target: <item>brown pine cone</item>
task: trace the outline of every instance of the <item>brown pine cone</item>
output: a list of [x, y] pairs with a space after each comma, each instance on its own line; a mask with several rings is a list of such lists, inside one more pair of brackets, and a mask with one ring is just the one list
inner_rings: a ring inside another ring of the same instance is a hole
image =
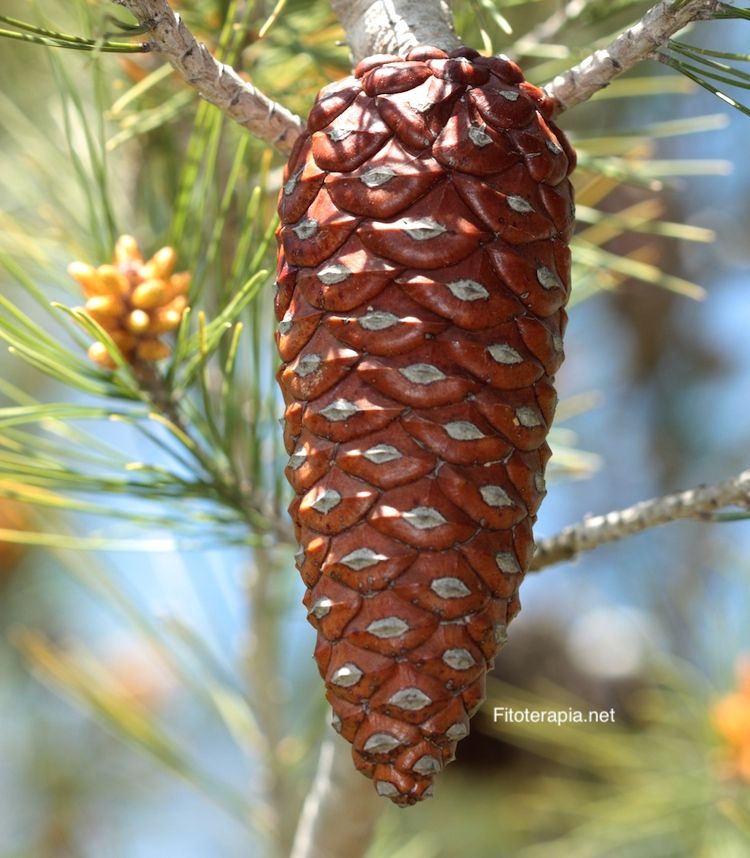
[[550, 452], [545, 440], [557, 402], [552, 379], [561, 362], [570, 269], [568, 244], [574, 224], [570, 174], [576, 156], [552, 120], [552, 102], [507, 58], [485, 58], [467, 48], [448, 54], [433, 47], [419, 47], [405, 57], [375, 56], [360, 62], [353, 75], [323, 89], [287, 166], [279, 202], [278, 343], [282, 364], [278, 377], [286, 401], [285, 442], [291, 457], [285, 473], [298, 496], [290, 508], [301, 547], [297, 565], [308, 588], [304, 601], [319, 635], [315, 655], [334, 713], [334, 727], [352, 744], [355, 766], [374, 780], [377, 792], [403, 806], [430, 795], [432, 777], [453, 759], [457, 741], [469, 733], [469, 718], [485, 698], [485, 676], [519, 606], [517, 589], [533, 555], [532, 523], [544, 492], [544, 471]]

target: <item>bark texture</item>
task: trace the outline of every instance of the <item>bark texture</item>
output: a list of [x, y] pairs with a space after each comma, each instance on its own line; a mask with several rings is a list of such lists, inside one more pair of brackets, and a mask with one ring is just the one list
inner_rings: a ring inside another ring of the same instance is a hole
[[615, 78], [644, 60], [652, 57], [659, 48], [667, 44], [669, 39], [693, 21], [710, 18], [720, 6], [719, 0], [693, 0], [680, 4], [670, 0], [663, 0], [654, 6], [635, 24], [626, 30], [605, 48], [597, 51], [585, 59], [581, 63], [555, 78], [544, 89], [556, 103], [556, 111], [561, 112], [588, 100], [599, 91], [609, 85]]
[[380, 53], [404, 56], [411, 49], [419, 45], [434, 45], [448, 52], [462, 46], [454, 32], [450, 4], [445, 0], [332, 0], [332, 6], [346, 32], [355, 64], [365, 57]]
[[198, 42], [179, 16], [171, 8], [165, 0], [114, 0], [118, 4], [129, 10], [150, 32], [150, 49], [161, 53], [190, 86], [198, 91], [200, 95], [253, 134], [286, 154], [290, 152], [302, 128], [301, 120], [286, 108], [270, 99], [250, 83], [242, 79], [232, 67], [218, 61], [204, 44]]
[[555, 536], [542, 541], [538, 545], [532, 567], [535, 571], [574, 558], [581, 553], [611, 542], [618, 541], [655, 527], [679, 520], [709, 518], [718, 511], [733, 506], [750, 510], [750, 469], [735, 477], [715, 485], [703, 486], [669, 495], [640, 502], [630, 507], [603, 515], [591, 516], [576, 524], [566, 528]]

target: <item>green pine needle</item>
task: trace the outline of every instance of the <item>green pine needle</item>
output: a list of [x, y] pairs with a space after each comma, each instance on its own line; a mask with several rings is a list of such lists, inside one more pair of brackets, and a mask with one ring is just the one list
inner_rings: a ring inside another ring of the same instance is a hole
[[110, 41], [106, 38], [95, 40], [83, 38], [33, 25], [10, 16], [0, 15], [0, 22], [16, 28], [15, 30], [0, 28], [0, 37], [49, 47], [100, 53], [144, 53], [150, 50], [147, 44], [136, 44]]

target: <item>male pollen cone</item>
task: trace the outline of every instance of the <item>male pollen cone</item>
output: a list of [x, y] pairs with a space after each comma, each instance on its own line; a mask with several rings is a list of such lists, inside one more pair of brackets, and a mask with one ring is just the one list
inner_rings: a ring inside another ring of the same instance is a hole
[[352, 75], [322, 89], [286, 169], [281, 194], [276, 308], [281, 366], [278, 377], [285, 400], [285, 441], [290, 458], [286, 474], [297, 495], [290, 508], [301, 547], [296, 563], [308, 589], [304, 601], [318, 634], [315, 655], [333, 710], [333, 727], [352, 744], [355, 767], [374, 780], [377, 792], [404, 807], [430, 795], [433, 776], [453, 759], [457, 741], [469, 733], [469, 719], [484, 699], [486, 674], [519, 606], [517, 589], [533, 555], [532, 525], [544, 491], [544, 471], [550, 452], [545, 440], [557, 401], [552, 379], [561, 363], [574, 211], [569, 176], [576, 154], [551, 119], [553, 104], [507, 57], [484, 58], [471, 48], [451, 52], [420, 46], [403, 58], [381, 55], [362, 60]]

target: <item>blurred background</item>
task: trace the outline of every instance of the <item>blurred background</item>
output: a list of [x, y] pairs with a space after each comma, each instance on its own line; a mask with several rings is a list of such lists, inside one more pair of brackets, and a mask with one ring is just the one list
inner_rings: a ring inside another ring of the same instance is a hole
[[[0, 352], [0, 795], [0, 858], [197, 858], [284, 853], [312, 775], [327, 714], [288, 533], [273, 340], [272, 229], [283, 161], [199, 101], [156, 56], [64, 50], [8, 39], [0, 42], [0, 334], [9, 347]], [[526, 578], [522, 610], [490, 681], [489, 697], [432, 800], [405, 812], [386, 806], [368, 856], [395, 858], [598, 856], [745, 856], [750, 854], [750, 671], [742, 659], [750, 650], [750, 524], [737, 520], [672, 524]], [[560, 121], [581, 152], [575, 279], [549, 485], [536, 533], [550, 536], [569, 523], [672, 491], [730, 478], [749, 466], [750, 316], [750, 163], [744, 156], [749, 119], [664, 63], [639, 67]], [[85, 359], [91, 333], [49, 302], [78, 307], [84, 299], [65, 271], [70, 260], [109, 263], [117, 235], [134, 234], [147, 255], [170, 243], [178, 250], [178, 270], [192, 271], [191, 318], [180, 329], [161, 392], [144, 398], [134, 380], [102, 371]], [[304, 115], [321, 85], [348, 72], [344, 36], [323, 0], [256, 3], [193, 0], [176, 4], [196, 33], [272, 96]], [[544, 83], [643, 12], [645, 3], [458, 0], [457, 30], [467, 44], [520, 58], [531, 81]], [[12, 19], [96, 40], [131, 42], [123, 11], [102, 3], [5, 0], [0, 29], [22, 32]], [[615, 710], [615, 724], [551, 725], [492, 723], [493, 706]], [[731, 54], [746, 47], [750, 22], [711, 22], [692, 29], [684, 42]], [[237, 499], [248, 484], [254, 487], [251, 505]]]

